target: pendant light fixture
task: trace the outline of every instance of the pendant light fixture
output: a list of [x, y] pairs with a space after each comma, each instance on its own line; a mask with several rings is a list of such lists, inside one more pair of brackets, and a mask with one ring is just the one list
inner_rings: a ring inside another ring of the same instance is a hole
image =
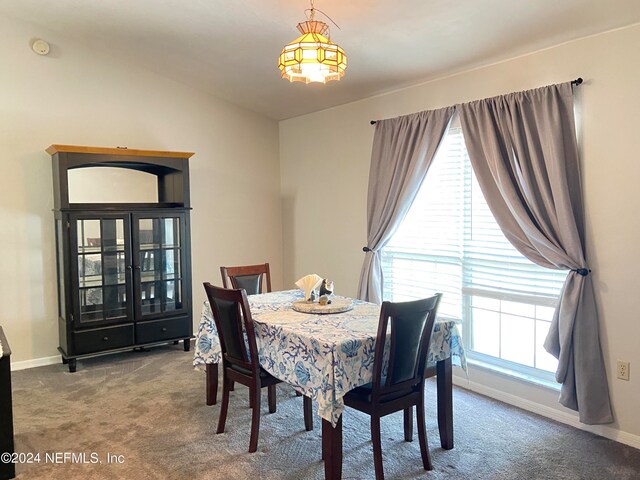
[[325, 83], [332, 80], [338, 80], [344, 75], [347, 64], [347, 56], [342, 48], [330, 40], [329, 26], [324, 22], [315, 20], [316, 11], [320, 12], [336, 25], [325, 13], [314, 8], [314, 0], [310, 0], [311, 8], [304, 11], [309, 13], [308, 20], [297, 25], [298, 29], [302, 35], [289, 43], [284, 47], [279, 57], [279, 68], [283, 77], [291, 82], [298, 81], [307, 83], [314, 82]]

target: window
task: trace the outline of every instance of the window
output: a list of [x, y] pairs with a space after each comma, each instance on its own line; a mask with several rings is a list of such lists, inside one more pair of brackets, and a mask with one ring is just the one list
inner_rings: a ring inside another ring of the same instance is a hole
[[398, 230], [381, 253], [384, 279], [384, 300], [401, 301], [425, 297], [437, 292], [444, 294], [439, 311], [440, 316], [453, 318], [461, 322], [465, 344], [469, 357], [540, 378], [551, 379], [558, 361], [544, 350], [543, 343], [549, 328], [557, 300], [567, 272], [537, 266], [520, 254], [503, 235], [488, 207], [471, 168], [460, 128], [451, 128], [448, 133], [409, 212]]

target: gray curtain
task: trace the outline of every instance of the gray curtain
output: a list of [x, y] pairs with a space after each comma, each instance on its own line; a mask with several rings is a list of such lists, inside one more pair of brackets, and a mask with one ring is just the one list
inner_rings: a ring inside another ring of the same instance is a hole
[[367, 244], [365, 257], [359, 283], [358, 298], [375, 303], [382, 303], [382, 272], [379, 252], [389, 240], [400, 224], [411, 206], [436, 152], [447, 129], [454, 111], [454, 106], [442, 109], [422, 112], [410, 115], [377, 121], [375, 129], [369, 178], [367, 206]]
[[583, 209], [577, 145], [573, 113], [573, 97], [571, 83], [566, 83], [479, 101], [459, 106], [462, 129], [472, 165], [490, 209], [505, 235], [522, 254], [535, 263], [545, 267], [570, 270], [560, 295], [560, 299], [544, 347], [560, 361], [555, 379], [561, 384], [560, 404], [579, 412], [580, 421], [587, 424], [600, 424], [613, 422], [606, 373], [600, 344], [598, 320], [591, 277], [585, 258]]

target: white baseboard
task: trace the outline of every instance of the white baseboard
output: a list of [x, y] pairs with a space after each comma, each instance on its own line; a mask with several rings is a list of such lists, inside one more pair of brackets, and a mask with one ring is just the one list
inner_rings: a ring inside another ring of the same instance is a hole
[[15, 371], [38, 367], [43, 366], [62, 363], [60, 354], [55, 356], [45, 357], [35, 359], [13, 362], [11, 362], [11, 371]]
[[454, 376], [453, 381], [455, 385], [520, 408], [540, 415], [570, 426], [593, 433], [618, 442], [640, 449], [640, 436], [632, 434], [604, 425], [588, 425], [581, 423], [576, 415], [546, 406], [502, 391], [460, 378]]
[[[15, 371], [38, 367], [57, 364], [62, 364], [62, 359], [61, 354], [52, 356], [33, 359], [21, 361], [11, 361], [11, 371]], [[118, 352], [131, 351], [135, 348], [132, 346], [106, 352], [97, 352], [90, 355], [97, 356]], [[148, 347], [171, 343], [163, 340], [162, 342], [145, 344], [144, 346]], [[191, 342], [193, 345], [193, 338]]]

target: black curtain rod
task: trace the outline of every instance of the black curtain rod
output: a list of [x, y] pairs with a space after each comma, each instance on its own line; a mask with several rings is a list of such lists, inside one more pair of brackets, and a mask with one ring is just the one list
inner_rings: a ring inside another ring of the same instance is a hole
[[[575, 86], [581, 85], [583, 83], [583, 79], [580, 77], [579, 77], [576, 79], [571, 81], [570, 83]], [[372, 125], [376, 124], [377, 121], [375, 120], [371, 120], [370, 123]]]

